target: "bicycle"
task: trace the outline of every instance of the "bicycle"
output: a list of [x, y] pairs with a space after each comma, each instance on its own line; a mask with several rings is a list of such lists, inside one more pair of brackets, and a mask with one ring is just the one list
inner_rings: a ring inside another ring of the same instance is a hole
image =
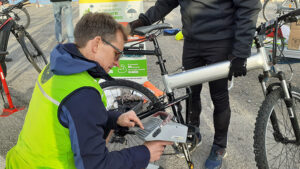
[[[5, 117], [10, 115], [20, 110], [24, 109], [24, 107], [19, 107], [14, 105], [11, 98], [5, 78], [7, 74], [6, 60], [6, 56], [8, 55], [7, 49], [10, 32], [14, 35], [16, 39], [21, 46], [24, 53], [29, 62], [33, 65], [37, 72], [41, 72], [42, 68], [48, 63], [45, 56], [37, 44], [23, 26], [18, 24], [15, 19], [11, 15], [12, 11], [17, 8], [23, 7], [28, 0], [23, 0], [23, 1], [4, 9], [0, 13], [1, 18], [0, 21], [0, 71], [1, 77], [0, 90], [2, 98], [4, 105], [3, 114], [0, 115], [0, 117]], [[7, 104], [3, 95], [3, 89], [7, 98]]]
[[263, 5], [263, 16], [266, 21], [268, 21], [273, 18], [278, 17], [294, 10], [298, 8], [300, 4], [299, 3], [297, 0], [266, 0]]
[[30, 4], [28, 3], [18, 3], [18, 5], [14, 6], [14, 9], [12, 10], [10, 10], [11, 6], [9, 6], [6, 8], [5, 8], [4, 4], [5, 5], [9, 3], [8, 1], [4, 1], [3, 4], [0, 4], [0, 10], [2, 11], [6, 9], [8, 10], [10, 11], [10, 13], [9, 15], [13, 17], [13, 18], [16, 22], [18, 25], [22, 25], [26, 30], [29, 27], [30, 23], [30, 16], [26, 8], [24, 8], [24, 6]]
[[[256, 29], [256, 34], [254, 38], [254, 43], [258, 52], [247, 59], [247, 70], [262, 69], [263, 73], [259, 75], [259, 81], [265, 95], [265, 99], [261, 106], [256, 119], [254, 134], [254, 151], [256, 164], [259, 169], [272, 168], [297, 168], [300, 164], [300, 88], [292, 86], [291, 82], [286, 80], [284, 72], [278, 71], [275, 66], [278, 61], [283, 58], [277, 56], [277, 44], [273, 43], [273, 50], [271, 55], [268, 55], [263, 43], [267, 31], [274, 29], [276, 35], [282, 22], [288, 23], [297, 21], [296, 16], [300, 15], [300, 8], [287, 14], [281, 16], [274, 21], [263, 23]], [[230, 62], [226, 61], [215, 64], [188, 70], [173, 74], [168, 74], [162, 54], [156, 37], [160, 34], [152, 31], [158, 31], [171, 27], [167, 24], [159, 24], [138, 28], [134, 30], [136, 34], [145, 36], [129, 47], [124, 49], [124, 54], [135, 55], [152, 55], [157, 56], [157, 63], [160, 67], [162, 79], [165, 89], [165, 97], [156, 98], [152, 92], [138, 83], [132, 81], [121, 79], [99, 83], [107, 96], [108, 110], [117, 110], [123, 112], [130, 110], [141, 102], [145, 103], [141, 111], [137, 112], [137, 116], [142, 120], [150, 116], [159, 111], [163, 111], [167, 108], [171, 108], [174, 115], [173, 121], [189, 126], [188, 136], [191, 141], [185, 144], [178, 144], [184, 155], [190, 169], [195, 168], [191, 159], [190, 151], [196, 147], [194, 127], [187, 125], [181, 112], [182, 110], [181, 102], [186, 101], [186, 115], [185, 119], [189, 119], [190, 106], [191, 100], [191, 91], [189, 86], [228, 77]], [[119, 129], [109, 136], [108, 140], [108, 149], [111, 151], [118, 150], [140, 144], [143, 142], [134, 134], [134, 130], [123, 129]], [[153, 42], [154, 50], [145, 50], [135, 46], [145, 41]], [[174, 91], [181, 88], [186, 88], [187, 94], [175, 98]], [[278, 79], [279, 82], [267, 84], [270, 78]], [[273, 147], [268, 144], [274, 142], [279, 145]], [[277, 42], [277, 36], [274, 36], [274, 42]], [[278, 155], [278, 149], [280, 150]]]
[[42, 51], [38, 45], [24, 27], [24, 26], [18, 24], [14, 18], [10, 15], [13, 10], [20, 7], [24, 6], [24, 4], [29, 0], [24, 0], [14, 5], [12, 5], [5, 9], [0, 12], [0, 16], [2, 16], [6, 19], [0, 19], [1, 26], [0, 27], [0, 54], [1, 52], [0, 61], [1, 65], [3, 69], [5, 76], [6, 74], [6, 69], [5, 58], [8, 53], [7, 51], [7, 47], [10, 34], [11, 33], [13, 34], [18, 42], [21, 46], [24, 53], [29, 62], [33, 65], [37, 72], [41, 72], [42, 68], [48, 63], [45, 56]]

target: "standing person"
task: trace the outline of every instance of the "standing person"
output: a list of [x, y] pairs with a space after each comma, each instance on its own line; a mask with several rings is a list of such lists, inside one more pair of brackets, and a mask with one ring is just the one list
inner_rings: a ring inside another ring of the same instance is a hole
[[137, 169], [146, 168], [149, 162], [155, 161], [159, 159], [164, 150], [165, 145], [169, 145], [170, 142], [159, 141], [147, 142], [142, 145], [117, 151], [109, 152], [106, 146], [105, 138], [111, 129], [115, 129], [121, 126], [126, 127], [132, 127], [136, 124], [143, 128], [143, 126], [133, 110], [129, 111], [123, 114], [116, 112], [106, 110], [106, 98], [103, 91], [95, 79], [95, 78], [112, 79], [107, 73], [113, 66], [119, 66], [119, 61], [127, 36], [124, 32], [123, 27], [114, 20], [111, 15], [100, 13], [88, 13], [80, 19], [75, 28], [75, 44], [71, 43], [67, 44], [60, 44], [55, 47], [51, 53], [50, 62], [39, 75], [30, 103], [24, 124], [17, 143], [8, 153], [6, 157], [6, 169], [29, 169], [42, 168], [65, 169], [88, 169], [92, 168], [105, 169]]
[[[181, 17], [183, 25], [182, 31], [184, 36], [184, 41], [182, 61], [183, 65], [186, 70], [208, 65], [227, 60], [231, 62], [228, 78], [218, 80], [209, 82], [209, 87], [214, 109], [213, 115], [215, 132], [213, 144], [209, 155], [205, 163], [205, 168], [210, 169], [216, 169], [221, 167], [223, 158], [226, 153], [228, 129], [230, 121], [231, 112], [229, 103], [228, 86], [228, 79], [231, 80], [232, 76], [246, 76], [246, 59], [250, 56], [252, 40], [255, 32], [255, 28], [258, 15], [261, 8], [261, 4], [259, 0], [158, 0], [145, 14], [140, 14], [138, 19], [129, 23], [132, 30], [137, 27], [149, 25], [163, 18], [175, 8], [180, 5]], [[200, 96], [202, 85], [191, 86], [192, 92], [192, 101], [190, 118], [187, 122], [199, 128], [200, 122], [201, 103]], [[197, 132], [198, 143], [201, 143], [201, 134]]]
[[73, 43], [74, 41], [74, 30], [72, 20], [72, 8], [71, 4], [72, 0], [49, 0], [51, 1], [53, 6], [53, 10], [55, 22], [55, 34], [57, 42], [58, 43], [63, 43], [62, 28], [62, 11], [63, 13], [66, 24], [68, 43]]

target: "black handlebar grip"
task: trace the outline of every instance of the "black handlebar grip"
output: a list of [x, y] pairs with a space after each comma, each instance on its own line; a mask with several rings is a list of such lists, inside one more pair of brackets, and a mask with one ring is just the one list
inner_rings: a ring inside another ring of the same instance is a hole
[[300, 15], [300, 9], [296, 9], [298, 10], [295, 10], [289, 13], [291, 17], [292, 16], [296, 16]]

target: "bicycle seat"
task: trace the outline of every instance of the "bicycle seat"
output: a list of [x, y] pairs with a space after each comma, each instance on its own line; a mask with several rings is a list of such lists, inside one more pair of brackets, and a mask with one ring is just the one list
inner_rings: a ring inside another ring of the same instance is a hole
[[161, 23], [163, 24], [158, 24], [147, 26], [137, 27], [139, 28], [134, 29], [134, 34], [136, 34], [142, 36], [143, 36], [150, 32], [154, 30], [159, 30], [163, 29], [172, 28], [172, 26], [170, 24], [166, 23]]

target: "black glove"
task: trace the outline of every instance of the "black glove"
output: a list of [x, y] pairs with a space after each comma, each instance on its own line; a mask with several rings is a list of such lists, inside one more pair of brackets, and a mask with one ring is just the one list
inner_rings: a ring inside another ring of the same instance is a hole
[[130, 28], [130, 34], [132, 35], [134, 31], [134, 29], [142, 26], [146, 26], [150, 25], [150, 24], [146, 17], [142, 14], [140, 14], [139, 18], [133, 21], [128, 23], [128, 24]]
[[231, 82], [232, 78], [232, 76], [236, 77], [241, 76], [245, 76], [247, 72], [246, 65], [247, 59], [245, 58], [239, 58], [237, 57], [231, 60], [231, 61], [229, 73], [228, 78]]

